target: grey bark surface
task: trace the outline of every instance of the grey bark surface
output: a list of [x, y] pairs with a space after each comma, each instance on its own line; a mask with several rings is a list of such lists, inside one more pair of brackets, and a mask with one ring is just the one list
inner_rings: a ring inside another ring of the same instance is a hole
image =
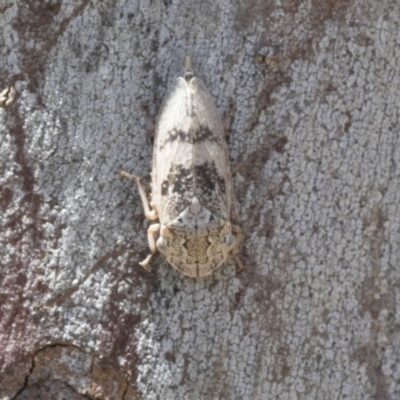
[[[0, 93], [4, 90], [0, 118], [0, 399], [282, 399], [400, 399], [400, 144], [399, 133], [400, 5], [399, 1], [358, 0], [206, 1], [165, 0], [161, 1], [4, 1], [0, 1]], [[238, 255], [247, 269], [238, 275], [231, 259], [211, 276], [200, 280], [185, 277], [157, 256], [148, 273], [137, 265], [148, 253], [147, 226], [136, 185], [118, 178], [121, 168], [148, 179], [152, 147], [147, 125], [147, 113], [154, 118], [169, 83], [183, 73], [184, 57], [191, 54], [194, 71], [205, 83], [215, 99], [221, 118], [234, 106], [229, 142], [232, 164], [244, 163], [234, 179], [243, 239]]]

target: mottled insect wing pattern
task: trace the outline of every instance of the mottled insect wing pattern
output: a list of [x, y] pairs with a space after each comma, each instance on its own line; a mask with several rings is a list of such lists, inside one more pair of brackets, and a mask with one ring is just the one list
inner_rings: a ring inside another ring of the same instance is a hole
[[231, 178], [228, 152], [224, 128], [211, 96], [202, 81], [194, 76], [189, 69], [184, 78], [177, 78], [165, 96], [160, 110], [156, 127], [154, 146], [152, 172], [153, 176], [152, 185], [152, 199], [156, 203], [160, 221], [166, 225], [173, 220], [190, 205], [195, 195], [200, 203], [216, 216], [228, 221], [231, 204]]
[[[224, 262], [229, 253], [235, 257], [241, 234], [239, 227], [231, 225], [230, 219], [232, 196], [232, 179], [230, 170], [227, 144], [223, 125], [211, 96], [202, 81], [193, 75], [189, 56], [187, 57], [185, 76], [176, 79], [165, 96], [157, 120], [154, 144], [152, 170], [152, 189], [151, 206], [158, 216], [160, 223], [149, 227], [149, 240], [151, 252], [155, 252], [154, 232], [159, 229], [160, 233], [156, 246], [172, 266], [188, 276], [197, 277], [209, 275]], [[150, 256], [141, 264], [147, 266]]]

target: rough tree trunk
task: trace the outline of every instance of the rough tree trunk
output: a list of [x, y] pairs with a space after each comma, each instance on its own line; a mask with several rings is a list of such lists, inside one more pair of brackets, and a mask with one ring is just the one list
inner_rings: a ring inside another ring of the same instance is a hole
[[[190, 1], [68, 0], [28, 1], [1, 0], [0, 91], [13, 87], [4, 93], [0, 113], [0, 303], [0, 399], [8, 399], [276, 399], [400, 399], [400, 208], [400, 142], [399, 135], [400, 1], [292, 0]], [[184, 277], [158, 256], [148, 273], [137, 265], [148, 253], [145, 219], [136, 186], [117, 177], [121, 168], [148, 178], [152, 143], [147, 127], [147, 113], [154, 117], [169, 83], [183, 72], [184, 55], [192, 54], [193, 66], [213, 94], [222, 117], [234, 106], [229, 145], [233, 165], [244, 163], [234, 180], [244, 236], [239, 255], [247, 270], [237, 276], [233, 259], [205, 280]]]

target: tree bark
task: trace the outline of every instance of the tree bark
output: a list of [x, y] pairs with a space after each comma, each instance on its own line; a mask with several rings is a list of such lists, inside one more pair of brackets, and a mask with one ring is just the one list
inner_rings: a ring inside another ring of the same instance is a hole
[[[155, 1], [5, 1], [0, 1], [0, 213], [0, 399], [282, 399], [400, 399], [400, 208], [400, 150], [399, 127], [400, 3], [393, 0], [338, 0], [227, 1], [211, 2], [173, 0]], [[185, 55], [191, 55], [195, 74], [203, 79], [216, 101], [221, 117], [234, 110], [228, 141], [233, 166], [244, 164], [234, 177], [243, 240], [238, 254], [246, 270], [238, 275], [231, 259], [212, 275], [201, 279], [188, 278], [171, 268], [160, 255], [153, 260], [149, 273], [137, 265], [148, 254], [147, 227], [136, 185], [118, 178], [121, 168], [150, 180], [151, 137], [147, 128], [148, 113], [153, 119], [169, 84], [183, 73]]]

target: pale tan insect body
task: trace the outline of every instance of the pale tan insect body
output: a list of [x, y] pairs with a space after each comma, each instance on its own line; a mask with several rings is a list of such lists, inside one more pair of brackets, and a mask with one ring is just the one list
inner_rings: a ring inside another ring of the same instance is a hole
[[[145, 268], [158, 249], [172, 266], [186, 275], [193, 277], [202, 277], [210, 274], [224, 262], [229, 254], [238, 261], [236, 255], [241, 236], [241, 229], [230, 222], [234, 200], [228, 152], [224, 128], [212, 98], [202, 81], [193, 75], [190, 60], [187, 56], [185, 76], [176, 79], [164, 97], [157, 120], [154, 141], [152, 168], [151, 200], [150, 206], [144, 188], [139, 178], [133, 176], [137, 181], [146, 217], [152, 220], [159, 219], [159, 223], [151, 224], [148, 230], [149, 245], [151, 254], [140, 264]], [[157, 231], [160, 235], [155, 239]]]

